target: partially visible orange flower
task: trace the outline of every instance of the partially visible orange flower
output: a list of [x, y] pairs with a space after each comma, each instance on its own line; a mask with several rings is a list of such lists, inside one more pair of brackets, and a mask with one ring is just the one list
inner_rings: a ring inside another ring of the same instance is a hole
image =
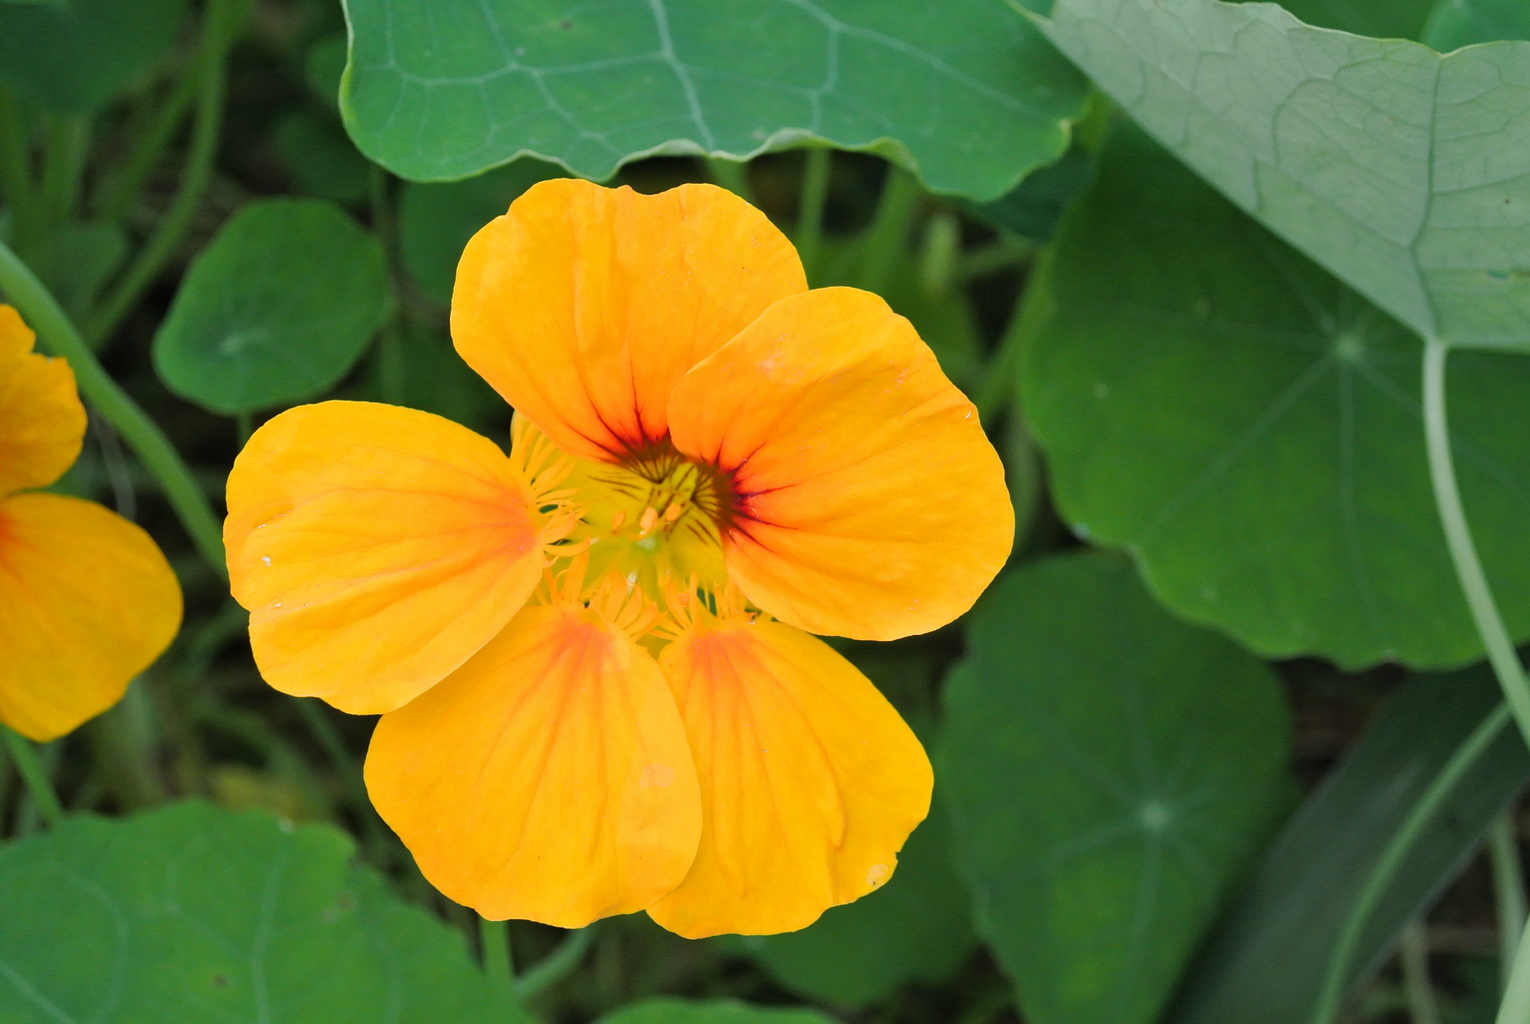
[[885, 883], [908, 834], [927, 815], [933, 776], [922, 746], [862, 673], [810, 632], [885, 640], [934, 629], [967, 610], [1001, 566], [1012, 542], [1013, 518], [1000, 464], [974, 413], [910, 325], [872, 294], [842, 287], [809, 291], [794, 248], [760, 213], [721, 189], [695, 184], [650, 197], [566, 179], [538, 184], [471, 240], [459, 266], [451, 320], [457, 351], [516, 408], [511, 454], [446, 419], [370, 403], [332, 402], [286, 411], [256, 431], [231, 473], [226, 537], [235, 596], [250, 612], [254, 655], [271, 685], [360, 714], [382, 713], [365, 763], [371, 799], [440, 891], [491, 918], [522, 917], [570, 928], [640, 909], [682, 936], [791, 931]]
[[38, 742], [54, 739], [118, 702], [130, 681], [164, 650], [178, 630], [183, 606], [178, 582], [158, 547], [141, 528], [93, 502], [36, 491], [55, 482], [74, 462], [81, 449], [87, 419], [68, 363], [33, 353], [34, 336], [11, 306], [0, 305], [0, 653], [0, 722]]

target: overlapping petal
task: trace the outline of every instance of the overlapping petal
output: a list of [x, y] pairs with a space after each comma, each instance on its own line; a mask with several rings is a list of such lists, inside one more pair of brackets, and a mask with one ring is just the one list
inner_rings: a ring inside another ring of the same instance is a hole
[[688, 185], [650, 196], [575, 180], [554, 180], [535, 185], [469, 242], [459, 265], [452, 305], [452, 333], [459, 354], [567, 454], [613, 462], [662, 440], [668, 430], [667, 405], [674, 383], [701, 359], [718, 349], [776, 300], [806, 290], [805, 276], [792, 244], [758, 211], [727, 191], [708, 185]]
[[132, 678], [149, 665], [173, 639], [182, 617], [180, 586], [162, 553], [142, 529], [97, 504], [52, 494], [31, 493], [0, 500], [0, 659], [0, 721], [36, 741], [46, 741], [66, 733], [118, 701]]
[[33, 354], [34, 335], [13, 307], [0, 304], [0, 495], [49, 485], [59, 478], [79, 456], [86, 426], [86, 414], [76, 392], [74, 375], [65, 360]]
[[435, 688], [379, 721], [366, 761], [366, 782], [378, 811], [409, 847], [427, 878], [443, 893], [493, 919], [515, 916], [573, 929], [605, 916], [642, 910], [682, 881], [695, 854], [702, 824], [697, 779], [679, 715], [658, 667], [635, 641], [587, 608], [539, 605], [528, 608], [474, 658]]
[[949, 381], [910, 324], [872, 293], [847, 288], [825, 288], [781, 300], [678, 382], [669, 404], [669, 422], [678, 450], [731, 475], [735, 505], [723, 539], [728, 573], [757, 605], [784, 621], [814, 632], [883, 641], [940, 627], [967, 610], [1001, 567], [1013, 542], [1013, 515], [998, 456], [982, 430], [974, 407]]
[[541, 576], [543, 564], [536, 505], [526, 483], [494, 443], [441, 417], [406, 409], [360, 402], [329, 402], [286, 411], [258, 429], [236, 461], [228, 482], [229, 515], [225, 531], [233, 595], [251, 614], [251, 640], [258, 665], [268, 683], [287, 693], [319, 697], [351, 713], [382, 713], [400, 707], [459, 667], [502, 629], [527, 600]]
[[767, 934], [804, 928], [829, 907], [855, 900], [886, 882], [896, 867], [896, 855], [910, 832], [928, 813], [933, 781], [930, 764], [918, 740], [889, 703], [857, 669], [821, 641], [785, 624], [735, 617], [725, 621], [709, 620], [688, 628], [660, 654], [660, 663], [684, 720], [701, 785], [704, 824], [696, 861], [682, 884], [648, 910], [663, 927], [690, 938], [723, 933]]

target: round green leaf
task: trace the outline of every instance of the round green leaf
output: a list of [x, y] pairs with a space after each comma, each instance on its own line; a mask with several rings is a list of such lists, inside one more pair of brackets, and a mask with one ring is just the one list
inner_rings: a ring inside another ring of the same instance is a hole
[[574, 0], [490, 0], [474, 5], [442, 5], [431, 0], [346, 0], [353, 45], [341, 100], [348, 127], [363, 153], [403, 177], [420, 180], [458, 179], [527, 154], [554, 160], [581, 176], [603, 181], [629, 160], [657, 153], [708, 153], [740, 159], [814, 139], [887, 156], [917, 172], [930, 189], [988, 199], [1006, 192], [1031, 168], [1057, 158], [1067, 146], [1069, 121], [1083, 108], [1084, 82], [1021, 15], [995, 0], [877, 0], [617, 0], [594, 7]]
[[755, 1007], [731, 1000], [696, 1002], [670, 998], [657, 998], [630, 1005], [600, 1018], [597, 1024], [835, 1024], [831, 1019], [815, 1011], [803, 1009], [784, 1009]]
[[970, 621], [970, 655], [948, 678], [938, 769], [954, 819], [957, 863], [976, 893], [979, 929], [1016, 986], [1025, 1019], [1033, 1024], [1152, 1024], [1223, 897], [1278, 819], [1287, 789], [1288, 717], [1272, 672], [1224, 638], [1171, 618], [1146, 594], [1126, 560], [1098, 552], [1050, 558], [1003, 577]]
[[358, 359], [391, 310], [392, 298], [382, 247], [334, 204], [318, 200], [277, 199], [249, 203], [229, 220], [191, 266], [155, 340], [153, 354], [157, 372], [172, 391], [217, 413], [238, 414], [314, 398], [338, 382]]
[[464, 181], [432, 184], [406, 183], [401, 190], [398, 227], [400, 258], [415, 287], [444, 305], [450, 302], [457, 264], [469, 239], [491, 220], [505, 213], [511, 202], [536, 182], [558, 175], [557, 168], [540, 160], [526, 159]]
[[68, 113], [85, 113], [102, 105], [142, 75], [172, 44], [185, 13], [185, 0], [70, 0], [56, 3], [0, 4], [0, 83], [16, 89], [49, 108]]
[[[1082, 535], [1133, 551], [1153, 592], [1181, 616], [1218, 627], [1269, 657], [1317, 653], [1351, 668], [1391, 659], [1418, 666], [1458, 666], [1482, 655], [1448, 555], [1431, 493], [1418, 400], [1422, 344], [1399, 325], [1226, 203], [1137, 132], [1121, 132], [1110, 142], [1093, 189], [1065, 220], [1034, 298], [1041, 306], [1027, 341], [1022, 370], [1024, 411], [1048, 461], [1058, 508]], [[1451, 356], [1448, 399], [1465, 504], [1498, 598], [1517, 637], [1530, 635], [1530, 449], [1521, 442], [1530, 424], [1530, 363], [1515, 354], [1457, 351]]]
[[5, 928], [0, 928], [0, 1018], [10, 1024], [65, 1024], [105, 1020], [115, 1024], [263, 1020], [297, 1024], [476, 1024], [527, 1019], [474, 965], [458, 932], [390, 894], [379, 876], [351, 864], [352, 843], [336, 829], [320, 826], [291, 827], [259, 812], [231, 812], [189, 801], [125, 819], [73, 818], [46, 835], [10, 844], [0, 851], [0, 904], [6, 908]]

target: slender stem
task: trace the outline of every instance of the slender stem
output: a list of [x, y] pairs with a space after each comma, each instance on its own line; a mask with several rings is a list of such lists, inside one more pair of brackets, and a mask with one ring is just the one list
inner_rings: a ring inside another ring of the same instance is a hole
[[1512, 806], [1496, 820], [1489, 833], [1488, 849], [1493, 878], [1501, 949], [1501, 962], [1506, 976], [1519, 944], [1525, 925], [1527, 910], [1525, 882], [1517, 841], [1514, 810]]
[[974, 402], [978, 409], [980, 422], [989, 428], [1013, 400], [1016, 388], [1026, 305], [1023, 289], [1007, 325], [986, 367], [986, 371], [974, 397]]
[[1037, 246], [1028, 240], [1013, 237], [1002, 239], [963, 254], [958, 272], [962, 282], [969, 282], [1005, 270], [1022, 265], [1031, 259], [1035, 254]]
[[570, 932], [554, 950], [519, 977], [516, 982], [519, 996], [524, 1001], [529, 1001], [554, 986], [568, 976], [581, 963], [589, 948], [596, 932], [596, 926], [592, 925]]
[[1530, 1019], [1530, 931], [1521, 940], [1512, 965], [1504, 997], [1496, 1019], [1496, 1024], [1523, 1024]]
[[[402, 303], [396, 300], [392, 309], [381, 327], [374, 351], [374, 370], [378, 387], [384, 402], [395, 405], [404, 405], [407, 397], [407, 366], [400, 320]], [[373, 164], [370, 180], [369, 197], [373, 231], [382, 243], [388, 256], [389, 279], [397, 298], [401, 298], [403, 293], [393, 255], [396, 251], [396, 222], [391, 202], [390, 175], [380, 167]]]
[[703, 158], [708, 174], [714, 182], [753, 205], [758, 205], [747, 177], [746, 164], [733, 160], [710, 156]]
[[1401, 937], [1400, 955], [1404, 992], [1412, 1024], [1441, 1024], [1441, 1015], [1429, 973], [1427, 933], [1422, 921], [1413, 921], [1406, 926]]
[[391, 846], [388, 833], [372, 805], [365, 786], [361, 766], [327, 715], [324, 704], [320, 699], [299, 697], [294, 700], [305, 723], [323, 750], [339, 780], [350, 802], [354, 804], [372, 854], [379, 859], [388, 857]]
[[1512, 716], [1507, 706], [1501, 702], [1466, 738], [1416, 801], [1382, 852], [1358, 893], [1337, 939], [1311, 1021], [1315, 1024], [1329, 1024], [1339, 1009], [1363, 932], [1378, 904], [1423, 833], [1464, 776], [1479, 760], [1510, 722]]
[[86, 732], [102, 781], [120, 806], [125, 809], [135, 809], [157, 805], [168, 800], [170, 795], [159, 770], [153, 738], [141, 736], [135, 727], [135, 717], [142, 723], [146, 699], [142, 679], [131, 686], [121, 702], [87, 724]]
[[0, 242], [0, 290], [10, 298], [50, 352], [66, 359], [73, 369], [80, 391], [97, 412], [124, 438], [160, 485], [199, 551], [219, 575], [227, 576], [219, 523], [208, 500], [183, 460], [162, 431], [103, 369], [80, 334], [48, 290], [10, 248]]
[[38, 759], [33, 744], [27, 739], [0, 723], [0, 732], [10, 755], [43, 821], [50, 827], [60, 822], [64, 816], [64, 810], [46, 770]]
[[152, 120], [139, 135], [139, 140], [121, 171], [109, 176], [99, 206], [108, 218], [118, 221], [128, 215], [152, 173], [158, 165], [198, 92], [202, 80], [194, 70], [188, 69], [176, 76], [174, 89], [154, 113]]
[[515, 991], [514, 969], [507, 921], [491, 921], [480, 917], [479, 922], [480, 946], [483, 968], [489, 978], [513, 996]]
[[1530, 746], [1530, 689], [1511, 637], [1495, 601], [1468, 524], [1454, 468], [1447, 417], [1445, 375], [1447, 347], [1436, 339], [1426, 339], [1423, 361], [1422, 403], [1430, 476], [1449, 552], [1472, 616], [1502, 690], [1526, 743]]
[[887, 289], [897, 264], [906, 254], [909, 234], [918, 211], [922, 191], [912, 175], [893, 165], [888, 165], [887, 175], [877, 209], [863, 239], [866, 247], [866, 256], [859, 275], [859, 284], [866, 290], [881, 293]]
[[196, 72], [200, 87], [187, 161], [177, 193], [152, 236], [113, 287], [86, 326], [86, 335], [97, 343], [111, 335], [163, 269], [189, 229], [212, 174], [223, 113], [226, 78], [226, 56], [238, 28], [234, 12], [236, 0], [210, 0], [204, 15], [203, 35]]
[[810, 283], [816, 279], [822, 244], [824, 211], [826, 207], [832, 167], [832, 150], [825, 148], [812, 148], [805, 151], [805, 161], [795, 233], [795, 244]]
[[89, 139], [89, 122], [85, 117], [53, 117], [48, 124], [45, 139], [42, 199], [45, 223], [51, 225], [62, 224], [72, 219], [77, 205]]
[[0, 88], [0, 186], [14, 221], [15, 233], [19, 245], [28, 245], [35, 236], [39, 211], [32, 184], [32, 148], [29, 130], [21, 107], [6, 90]]

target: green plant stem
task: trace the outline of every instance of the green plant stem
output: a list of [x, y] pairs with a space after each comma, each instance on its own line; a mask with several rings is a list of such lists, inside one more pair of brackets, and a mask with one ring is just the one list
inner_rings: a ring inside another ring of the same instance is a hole
[[237, 0], [210, 0], [204, 15], [202, 40], [196, 63], [199, 91], [187, 161], [177, 192], [156, 230], [86, 324], [86, 335], [98, 343], [110, 336], [141, 299], [185, 237], [212, 176], [223, 112], [226, 81], [226, 57], [238, 27], [234, 11]]
[[49, 291], [11, 249], [0, 242], [0, 291], [7, 295], [52, 354], [65, 358], [73, 369], [81, 394], [132, 448], [160, 485], [200, 553], [223, 579], [227, 574], [219, 523], [205, 494], [165, 434], [103, 369], [80, 334]]
[[1496, 1018], [1496, 1024], [1523, 1024], [1530, 1019], [1530, 931], [1521, 940], [1513, 961], [1503, 1001]]
[[390, 176], [382, 168], [374, 165], [370, 175], [369, 202], [373, 229], [388, 255], [389, 280], [395, 294], [393, 307], [380, 330], [373, 356], [377, 385], [384, 401], [394, 405], [405, 405], [407, 396], [407, 369], [403, 334], [400, 323], [404, 290], [393, 254], [397, 252], [396, 224], [390, 191]]
[[77, 116], [50, 118], [45, 137], [42, 198], [44, 224], [55, 226], [72, 220], [77, 205], [89, 139], [89, 120]]
[[1512, 963], [1524, 929], [1527, 911], [1525, 880], [1519, 854], [1513, 806], [1496, 820], [1489, 833], [1488, 850], [1493, 877], [1495, 898], [1500, 937], [1501, 961], [1505, 968]]
[[149, 178], [162, 159], [199, 90], [200, 75], [184, 69], [175, 79], [175, 87], [155, 112], [121, 171], [113, 174], [100, 201], [100, 208], [109, 219], [122, 220], [131, 211]]
[[1506, 704], [1499, 704], [1466, 738], [1420, 796], [1386, 846], [1361, 888], [1338, 936], [1311, 1020], [1315, 1024], [1330, 1024], [1340, 1007], [1360, 939], [1377, 905], [1422, 834], [1463, 777], [1478, 761], [1511, 721], [1512, 716]]
[[64, 815], [64, 809], [45, 769], [37, 757], [35, 748], [29, 740], [0, 723], [0, 731], [11, 758], [31, 797], [34, 805], [45, 824], [51, 827], [60, 822]]
[[17, 245], [28, 245], [36, 236], [39, 210], [34, 193], [32, 179], [32, 148], [27, 124], [20, 106], [7, 91], [0, 89], [0, 187], [12, 216]]
[[551, 988], [568, 976], [583, 960], [595, 935], [596, 925], [591, 925], [569, 933], [553, 951], [516, 979], [518, 994], [523, 1001], [529, 1001]]
[[1013, 400], [1016, 388], [1024, 323], [1025, 297], [1022, 289], [1009, 320], [986, 367], [983, 378], [974, 395], [974, 403], [978, 409], [980, 422], [986, 427], [992, 427], [999, 416]]
[[806, 150], [794, 241], [809, 282], [815, 282], [822, 248], [824, 211], [826, 207], [832, 167], [832, 150], [825, 148], [811, 148]]
[[122, 701], [87, 724], [85, 731], [103, 784], [122, 808], [130, 810], [153, 806], [168, 800], [170, 795], [159, 772], [152, 741], [147, 744], [134, 728], [134, 710], [142, 712], [145, 698], [141, 679], [132, 686]]
[[884, 293], [889, 285], [898, 262], [907, 255], [909, 235], [918, 212], [922, 191], [912, 175], [898, 167], [889, 164], [887, 175], [875, 214], [863, 237], [866, 255], [858, 276], [859, 285], [870, 292]]
[[753, 205], [757, 203], [747, 177], [747, 164], [734, 160], [711, 156], [702, 158], [708, 174], [712, 181]]
[[1441, 1024], [1441, 1015], [1429, 974], [1427, 933], [1422, 921], [1413, 921], [1406, 926], [1401, 937], [1400, 954], [1404, 993], [1412, 1024]]
[[337, 776], [346, 795], [355, 808], [366, 836], [367, 844], [376, 859], [387, 860], [392, 844], [380, 818], [373, 807], [364, 784], [362, 768], [327, 715], [324, 703], [316, 698], [298, 697], [294, 700], [305, 723], [323, 750]]
[[515, 991], [514, 968], [508, 930], [508, 921], [491, 921], [480, 917], [479, 923], [480, 947], [483, 969], [490, 979], [513, 996]]
[[1445, 379], [1447, 347], [1437, 339], [1426, 340], [1423, 362], [1422, 405], [1431, 481], [1449, 552], [1473, 619], [1499, 683], [1526, 744], [1530, 747], [1530, 688], [1511, 637], [1494, 598], [1469, 527], [1456, 478], [1448, 425]]

